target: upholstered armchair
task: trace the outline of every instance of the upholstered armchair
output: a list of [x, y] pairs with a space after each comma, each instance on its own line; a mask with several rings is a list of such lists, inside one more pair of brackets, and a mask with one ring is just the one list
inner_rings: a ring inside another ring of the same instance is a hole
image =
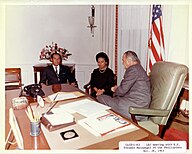
[[[171, 62], [158, 62], [153, 65], [150, 75], [151, 90], [152, 98], [149, 108], [141, 108], [131, 107], [130, 106], [129, 111], [132, 117], [132, 120], [137, 123], [142, 127], [146, 129], [154, 134], [160, 136], [158, 137], [163, 137], [162, 131], [164, 126], [166, 125], [173, 108], [177, 100], [177, 98], [180, 92], [188, 72], [188, 67], [184, 65]], [[145, 115], [149, 116], [147, 121], [143, 121], [137, 122], [135, 116], [136, 115]]]

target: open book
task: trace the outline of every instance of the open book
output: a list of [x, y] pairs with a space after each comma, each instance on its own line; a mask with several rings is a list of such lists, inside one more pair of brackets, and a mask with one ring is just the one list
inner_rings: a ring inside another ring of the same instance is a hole
[[103, 136], [114, 131], [124, 127], [130, 125], [130, 123], [120, 116], [114, 113], [108, 113], [106, 114], [101, 116], [95, 117], [90, 117], [83, 119], [79, 121], [78, 122], [78, 123], [92, 133], [96, 136]]

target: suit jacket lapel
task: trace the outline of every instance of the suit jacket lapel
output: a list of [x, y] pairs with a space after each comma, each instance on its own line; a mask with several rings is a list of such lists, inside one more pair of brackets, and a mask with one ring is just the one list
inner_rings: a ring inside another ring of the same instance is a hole
[[57, 78], [57, 74], [56, 73], [53, 65], [51, 65], [51, 70], [53, 73], [53, 75], [54, 73]]

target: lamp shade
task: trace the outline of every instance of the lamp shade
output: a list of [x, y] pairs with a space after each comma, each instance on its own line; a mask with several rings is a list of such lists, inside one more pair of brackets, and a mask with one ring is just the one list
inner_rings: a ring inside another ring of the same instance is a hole
[[92, 26], [94, 25], [94, 17], [92, 16], [88, 16], [88, 20], [91, 27]]

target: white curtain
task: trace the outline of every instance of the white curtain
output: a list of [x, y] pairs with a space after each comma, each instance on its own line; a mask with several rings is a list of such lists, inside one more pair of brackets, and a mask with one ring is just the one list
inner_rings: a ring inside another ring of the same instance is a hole
[[114, 65], [115, 58], [114, 60], [115, 50], [115, 5], [101, 5], [100, 12], [100, 29], [101, 27], [100, 32], [101, 32], [100, 37], [101, 35], [100, 42], [100, 47], [101, 51], [105, 51], [109, 57], [110, 61], [109, 63], [109, 67], [114, 70], [115, 68], [115, 63]]
[[124, 74], [124, 68], [122, 64], [122, 56], [124, 52], [128, 50], [132, 50], [136, 52], [141, 62], [141, 64], [144, 68], [145, 70], [146, 66], [146, 60], [147, 56], [148, 44], [149, 22], [150, 5], [119, 5], [119, 17], [118, 46], [118, 83], [120, 82]]

